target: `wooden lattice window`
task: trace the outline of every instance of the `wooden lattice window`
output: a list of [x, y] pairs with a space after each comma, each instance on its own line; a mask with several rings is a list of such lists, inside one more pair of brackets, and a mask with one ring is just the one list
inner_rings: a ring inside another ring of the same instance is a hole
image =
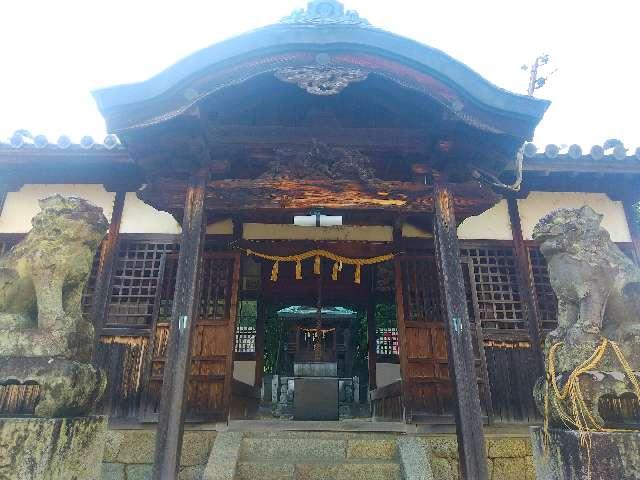
[[255, 353], [256, 326], [258, 311], [256, 300], [241, 300], [238, 304], [237, 325], [235, 333], [235, 353]]
[[535, 290], [535, 295], [537, 306], [541, 331], [548, 332], [555, 329], [557, 325], [557, 299], [550, 283], [547, 262], [537, 246], [529, 246], [529, 253]]
[[97, 273], [99, 265], [101, 253], [101, 249], [98, 248], [94, 256], [89, 277], [82, 293], [81, 304], [82, 315], [85, 320], [92, 321], [91, 316], [93, 312], [96, 283], [97, 281]]
[[0, 237], [0, 255], [2, 255], [11, 248], [10, 247], [7, 241], [4, 239]]
[[402, 276], [404, 283], [405, 306], [406, 310], [405, 314], [408, 321], [429, 322], [442, 322], [442, 316], [440, 298], [440, 291], [435, 261], [410, 261], [402, 262]]
[[255, 327], [245, 326], [239, 326], [236, 328], [235, 339], [235, 353], [255, 353], [255, 343], [256, 331]]
[[390, 294], [395, 290], [394, 270], [394, 266], [393, 262], [383, 262], [373, 267], [374, 275], [374, 288], [377, 293], [386, 294]]
[[21, 240], [25, 236], [22, 234], [0, 234], [0, 255], [6, 253]]
[[399, 353], [399, 347], [398, 328], [378, 328], [376, 331], [376, 351], [377, 355], [386, 356], [397, 356]]
[[228, 318], [229, 302], [229, 291], [231, 284], [229, 274], [229, 260], [225, 258], [204, 258], [202, 269], [202, 284], [201, 301], [199, 311], [200, 324], [223, 322]]
[[108, 315], [107, 326], [142, 328], [149, 328], [152, 324], [159, 284], [166, 254], [175, 252], [178, 248], [177, 244], [170, 242], [158, 242], [121, 238], [111, 284], [111, 294]]
[[514, 249], [509, 246], [492, 246], [470, 247], [465, 246], [460, 250], [462, 258], [470, 258], [472, 266], [471, 282], [476, 294], [477, 304], [477, 316], [476, 321], [480, 321], [485, 339], [495, 337], [512, 337], [529, 336], [523, 310], [521, 295], [521, 285], [517, 270], [517, 265]]

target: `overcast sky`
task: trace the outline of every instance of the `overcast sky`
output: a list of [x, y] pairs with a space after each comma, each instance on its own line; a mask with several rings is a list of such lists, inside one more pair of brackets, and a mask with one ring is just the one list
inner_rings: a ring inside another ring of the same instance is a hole
[[[498, 86], [525, 94], [529, 76], [519, 68], [524, 63], [530, 64], [541, 52], [552, 55], [550, 70], [559, 69], [536, 95], [554, 102], [536, 131], [535, 143], [580, 144], [586, 148], [610, 138], [620, 138], [628, 148], [640, 146], [640, 109], [638, 52], [640, 48], [640, 0], [539, 0], [526, 2], [518, 0], [433, 1], [423, 0], [346, 0], [345, 7], [356, 10], [375, 25], [442, 50], [465, 63]], [[0, 110], [0, 139], [5, 140], [17, 129], [28, 129], [34, 134], [43, 133], [53, 142], [62, 133], [77, 139], [86, 133], [102, 140], [106, 129], [90, 92], [101, 87], [144, 80], [190, 53], [231, 36], [277, 21], [295, 8], [306, 6], [305, 0], [173, 0], [48, 1], [4, 0], [0, 6]]]

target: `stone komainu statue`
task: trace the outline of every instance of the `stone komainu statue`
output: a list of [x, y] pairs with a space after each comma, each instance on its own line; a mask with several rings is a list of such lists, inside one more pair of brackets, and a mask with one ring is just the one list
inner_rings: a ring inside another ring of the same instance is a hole
[[[562, 209], [554, 211], [539, 221], [532, 233], [548, 263], [550, 282], [558, 300], [558, 327], [546, 337], [544, 348], [547, 373], [549, 369], [548, 359], [551, 346], [564, 342], [556, 351], [554, 365], [559, 386], [566, 380], [570, 373], [588, 359], [602, 342], [603, 337], [616, 342], [634, 370], [640, 370], [640, 271], [610, 238], [609, 233], [600, 226], [602, 216], [589, 207], [585, 206], [579, 209]], [[614, 398], [623, 395], [635, 395], [633, 385], [626, 379], [619, 361], [610, 349], [598, 366], [598, 370], [580, 376], [580, 383], [591, 414], [602, 425], [607, 423], [598, 408], [599, 400], [606, 395]], [[540, 380], [533, 391], [540, 411], [544, 409], [545, 378]], [[557, 407], [552, 402], [550, 416], [552, 424], [563, 426]]]
[[100, 208], [83, 199], [56, 195], [40, 201], [41, 212], [32, 219], [32, 229], [22, 241], [0, 259], [0, 384], [33, 382], [40, 385], [41, 397], [34, 412], [39, 416], [67, 416], [85, 414], [104, 391], [105, 381], [102, 374], [90, 364], [94, 339], [93, 325], [82, 317], [81, 306], [82, 293], [89, 276], [96, 251], [107, 230], [108, 224]]

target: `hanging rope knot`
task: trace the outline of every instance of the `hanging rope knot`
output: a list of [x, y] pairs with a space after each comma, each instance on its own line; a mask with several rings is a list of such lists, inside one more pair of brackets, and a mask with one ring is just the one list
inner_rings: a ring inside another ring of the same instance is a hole
[[314, 261], [314, 274], [319, 275], [321, 272], [321, 259], [319, 255], [316, 255]]
[[340, 270], [340, 266], [339, 262], [335, 262], [333, 266], [332, 273], [332, 280], [336, 281], [338, 277], [338, 271]]
[[274, 282], [277, 281], [278, 277], [279, 269], [279, 261], [275, 261], [273, 265], [270, 279]]
[[302, 278], [302, 267], [301, 262], [299, 259], [296, 263], [295, 272], [295, 276], [296, 280], [301, 280]]

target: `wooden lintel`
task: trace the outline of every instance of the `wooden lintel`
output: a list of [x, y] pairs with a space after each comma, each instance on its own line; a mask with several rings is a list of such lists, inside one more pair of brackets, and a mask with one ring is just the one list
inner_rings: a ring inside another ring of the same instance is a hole
[[157, 480], [172, 480], [177, 478], [182, 445], [188, 379], [190, 371], [191, 341], [198, 313], [200, 273], [205, 239], [206, 215], [204, 204], [206, 179], [204, 174], [191, 178], [187, 189], [182, 226], [182, 232], [173, 306], [161, 395], [159, 420], [156, 437], [154, 465], [152, 479]]
[[456, 395], [455, 405], [456, 427], [461, 478], [468, 480], [488, 480], [488, 475], [485, 445], [482, 423], [482, 416], [475, 367], [475, 358], [472, 346], [472, 333], [468, 315], [466, 293], [460, 260], [454, 208], [454, 199], [451, 192], [447, 186], [438, 183], [435, 188], [435, 202], [434, 237], [438, 266], [438, 274], [441, 287], [441, 294], [448, 337], [449, 363]]
[[420, 129], [368, 128], [295, 127], [273, 126], [212, 126], [207, 131], [208, 139], [211, 146], [236, 144], [240, 145], [267, 146], [279, 147], [283, 145], [310, 145], [317, 141], [333, 146], [379, 148], [400, 148], [406, 151], [426, 150], [430, 136], [427, 131]]
[[[302, 179], [231, 179], [210, 181], [207, 187], [206, 210], [221, 212], [256, 211], [305, 211], [319, 207], [329, 210], [393, 211], [408, 214], [415, 213], [419, 214], [434, 213], [433, 186], [415, 182], [387, 181], [374, 180], [371, 185], [365, 186], [361, 182], [350, 180]], [[451, 185], [451, 189], [455, 194], [456, 209], [461, 219], [481, 213], [497, 203], [500, 197], [489, 188], [475, 181]], [[173, 212], [181, 210], [184, 202], [184, 183], [169, 179], [157, 179], [141, 192], [144, 201], [159, 209]]]
[[[545, 174], [557, 172], [560, 173], [592, 173], [615, 174], [625, 173], [634, 174], [640, 174], [640, 162], [634, 161], [630, 161], [608, 160], [604, 159], [600, 160], [588, 160], [582, 159], [578, 160], [558, 159], [530, 159], [525, 160], [524, 169], [525, 172], [540, 172]], [[509, 171], [513, 167], [509, 167], [505, 170]]]
[[112, 274], [117, 258], [118, 241], [125, 200], [126, 192], [122, 191], [118, 191], [115, 195], [114, 205], [111, 220], [107, 234], [101, 245], [100, 255], [96, 277], [96, 282], [92, 313], [92, 319], [99, 338], [107, 321], [109, 306]]
[[544, 363], [541, 340], [540, 327], [540, 317], [537, 305], [535, 285], [532, 266], [528, 248], [524, 241], [519, 210], [516, 197], [508, 197], [507, 202], [519, 276], [525, 288], [520, 290], [522, 295], [525, 319], [528, 325], [532, 351], [535, 364], [533, 367], [537, 370], [538, 377], [544, 375]]

